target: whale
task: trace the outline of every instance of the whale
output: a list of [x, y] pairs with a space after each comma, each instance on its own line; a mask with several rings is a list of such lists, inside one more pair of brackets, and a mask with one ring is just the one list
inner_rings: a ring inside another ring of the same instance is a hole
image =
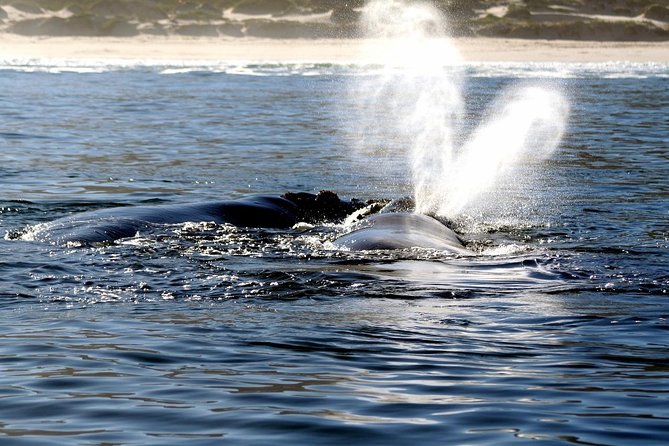
[[49, 222], [36, 225], [24, 234], [23, 239], [58, 244], [77, 244], [86, 245], [113, 242], [118, 240], [132, 237], [141, 232], [150, 230], [160, 225], [193, 222], [212, 222], [218, 224], [228, 224], [238, 227], [261, 228], [289, 228], [299, 222], [316, 223], [330, 221], [339, 221], [366, 204], [358, 200], [342, 200], [332, 191], [322, 191], [317, 194], [305, 193], [287, 193], [280, 196], [257, 195], [236, 199], [198, 203], [116, 207], [75, 214]]
[[419, 248], [423, 248], [439, 250], [458, 255], [473, 255], [474, 252], [466, 248], [456, 233], [445, 224], [432, 216], [410, 212], [391, 212], [376, 214], [366, 217], [355, 225], [353, 230], [341, 236], [334, 240], [334, 245], [351, 251], [388, 250]]
[[386, 250], [421, 248], [440, 250], [459, 255], [472, 255], [452, 229], [432, 216], [410, 212], [413, 203], [407, 200], [383, 201], [341, 200], [335, 192], [322, 191], [317, 194], [305, 193], [287, 193], [280, 196], [264, 195], [253, 195], [241, 198], [212, 202], [115, 207], [80, 213], [36, 225], [23, 233], [22, 239], [57, 244], [95, 245], [130, 238], [164, 225], [192, 222], [209, 222], [248, 228], [290, 228], [301, 222], [313, 224], [347, 222], [348, 231], [333, 241], [335, 247], [351, 251]]

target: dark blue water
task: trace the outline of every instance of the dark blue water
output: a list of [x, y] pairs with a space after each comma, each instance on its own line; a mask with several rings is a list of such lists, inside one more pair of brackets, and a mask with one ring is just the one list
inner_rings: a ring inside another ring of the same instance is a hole
[[0, 242], [0, 439], [3, 444], [407, 444], [564, 444], [619, 445], [665, 444], [669, 420], [669, 67], [661, 65], [482, 65], [466, 69], [468, 114], [474, 123], [501, 88], [528, 77], [548, 79], [568, 93], [572, 109], [566, 139], [529, 186], [514, 189], [513, 205], [500, 215], [473, 215], [456, 223], [476, 257], [463, 259], [426, 251], [363, 253], [340, 252], [331, 245], [341, 226], [256, 231], [202, 223], [174, 226], [109, 245], [90, 248], [57, 246], [23, 240], [32, 225], [81, 211], [113, 206], [233, 198], [248, 194], [331, 189], [346, 197], [391, 198], [410, 194], [406, 165], [383, 163], [355, 152], [355, 100], [345, 92], [366, 69], [342, 66], [84, 66], [33, 61], [6, 63], [0, 71], [0, 227], [6, 235]]

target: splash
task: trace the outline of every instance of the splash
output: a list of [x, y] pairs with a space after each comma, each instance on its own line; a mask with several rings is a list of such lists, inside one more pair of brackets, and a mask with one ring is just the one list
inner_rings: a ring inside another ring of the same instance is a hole
[[557, 147], [564, 131], [568, 107], [559, 91], [538, 86], [517, 87], [501, 95], [488, 110], [478, 128], [466, 133], [465, 110], [463, 73], [464, 63], [448, 33], [449, 26], [445, 17], [431, 5], [401, 0], [373, 0], [365, 6], [361, 22], [367, 41], [362, 55], [363, 61], [378, 68], [377, 74], [363, 79], [355, 90], [355, 100], [361, 115], [360, 145], [365, 151], [385, 155], [398, 160], [398, 150], [408, 155], [408, 162], [417, 212], [453, 218], [478, 206], [482, 197], [499, 186], [501, 182], [513, 176], [526, 161], [540, 161], [550, 156]]

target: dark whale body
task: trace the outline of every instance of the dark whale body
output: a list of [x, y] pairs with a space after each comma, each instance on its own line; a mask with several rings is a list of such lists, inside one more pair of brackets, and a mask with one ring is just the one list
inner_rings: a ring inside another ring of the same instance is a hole
[[148, 206], [118, 207], [77, 214], [36, 226], [29, 235], [31, 240], [61, 244], [73, 243], [90, 244], [109, 242], [134, 236], [139, 232], [161, 224], [176, 224], [190, 222], [213, 222], [219, 224], [225, 223], [240, 227], [267, 228], [288, 228], [301, 221], [314, 223], [322, 221], [334, 221], [342, 218], [364, 205], [357, 200], [343, 201], [333, 192], [321, 191], [318, 195], [303, 193], [290, 193], [279, 196], [258, 195], [235, 200], [190, 204], [179, 204]]
[[440, 221], [430, 216], [406, 212], [396, 212], [372, 215], [359, 223], [359, 228], [340, 237], [334, 241], [334, 245], [355, 251], [364, 250], [386, 250], [410, 248], [427, 248], [441, 250], [462, 255], [470, 255], [474, 253], [465, 248], [456, 233]]
[[[342, 201], [334, 192], [322, 191], [317, 195], [306, 193], [290, 193], [279, 196], [256, 195], [240, 199], [206, 203], [119, 207], [80, 213], [35, 226], [22, 238], [37, 241], [59, 244], [73, 243], [87, 245], [109, 242], [131, 237], [160, 225], [193, 222], [208, 222], [253, 228], [289, 228], [299, 222], [317, 223], [328, 222], [339, 222], [357, 210], [364, 210], [365, 204], [358, 200]], [[463, 255], [473, 254], [463, 246], [455, 232], [438, 220], [429, 216], [407, 212], [391, 203], [378, 213], [367, 217], [356, 223], [356, 229], [334, 240], [336, 246], [355, 251], [366, 250], [387, 250], [409, 248], [430, 248]], [[379, 212], [379, 202], [372, 202], [367, 207]]]

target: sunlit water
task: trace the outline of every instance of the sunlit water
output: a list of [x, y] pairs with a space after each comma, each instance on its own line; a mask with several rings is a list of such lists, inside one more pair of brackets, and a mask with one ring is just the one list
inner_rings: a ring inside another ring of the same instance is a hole
[[[669, 157], [666, 118], [669, 114], [669, 66], [648, 64], [494, 64], [459, 67], [463, 82], [463, 125], [475, 128], [501, 89], [524, 80], [549, 81], [567, 93], [572, 110], [564, 141], [547, 162], [523, 166], [532, 176], [517, 175], [527, 186], [490, 191], [483, 207], [458, 219], [455, 225], [476, 257], [459, 258], [428, 251], [353, 253], [335, 250], [331, 242], [344, 228], [334, 226], [283, 230], [250, 230], [200, 223], [166, 227], [114, 245], [91, 248], [62, 247], [14, 239], [28, 226], [80, 211], [119, 205], [198, 201], [286, 191], [332, 189], [344, 197], [393, 198], [412, 194], [412, 170], [392, 132], [372, 135], [387, 147], [397, 146], [397, 156], [382, 158], [358, 150], [358, 103], [348, 91], [357, 81], [386, 75], [380, 66], [149, 63], [126, 66], [120, 63], [51, 61], [3, 61], [0, 74], [0, 155], [2, 248], [0, 298], [0, 433], [3, 444], [336, 444], [520, 444], [536, 438], [546, 444], [664, 444], [669, 420], [669, 301]], [[496, 194], [514, 198], [501, 206]]]

